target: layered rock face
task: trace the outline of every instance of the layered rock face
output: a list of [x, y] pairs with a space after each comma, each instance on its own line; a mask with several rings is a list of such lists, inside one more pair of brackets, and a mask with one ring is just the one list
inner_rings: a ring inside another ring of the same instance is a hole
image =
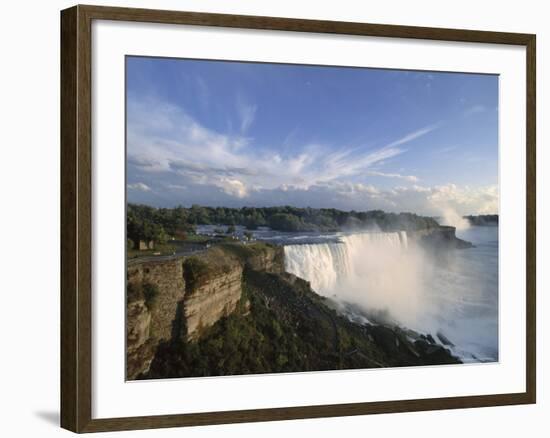
[[246, 263], [247, 267], [253, 270], [262, 271], [273, 273], [281, 273], [285, 272], [284, 267], [284, 251], [282, 247], [271, 248], [255, 252], [248, 257], [247, 256]]
[[222, 317], [232, 313], [241, 297], [242, 289], [241, 285], [243, 272], [243, 265], [233, 258], [214, 251], [214, 253], [202, 258], [194, 258], [184, 261], [184, 267], [187, 278], [186, 296], [183, 308], [183, 315], [186, 327], [185, 334], [187, 340], [193, 340], [198, 338], [204, 329], [211, 326]]
[[[128, 261], [127, 274], [127, 305], [126, 322], [127, 378], [132, 379], [142, 372], [146, 372], [154, 355], [156, 345], [163, 340], [169, 340], [172, 336], [172, 329], [177, 310], [181, 305], [185, 292], [185, 284], [183, 276], [183, 268], [181, 260], [176, 259], [145, 261], [137, 260]], [[156, 292], [155, 296], [144, 296], [143, 290], [145, 286]]]
[[151, 315], [143, 301], [138, 301], [128, 305], [127, 310], [127, 340], [126, 347], [127, 351], [126, 370], [127, 379], [133, 379], [141, 373], [148, 371], [155, 354], [156, 348], [160, 341], [150, 335], [150, 331]]
[[159, 339], [167, 340], [172, 337], [171, 326], [179, 302], [183, 300], [185, 292], [185, 284], [181, 259], [176, 259], [154, 260], [149, 260], [145, 262], [141, 262], [137, 259], [128, 261], [127, 278], [128, 284], [149, 284], [154, 286], [158, 292], [148, 309], [151, 314], [150, 335]]
[[222, 317], [231, 314], [235, 308], [241, 297], [242, 268], [238, 268], [228, 272], [228, 274], [216, 276], [195, 289], [185, 300], [184, 313], [186, 328], [187, 339], [192, 340], [198, 338], [202, 330], [211, 326]]
[[203, 331], [234, 311], [242, 296], [242, 284], [243, 272], [245, 268], [270, 272], [284, 272], [284, 253], [282, 248], [258, 244], [256, 245], [220, 245], [198, 255], [155, 260], [147, 259], [129, 260], [127, 274], [128, 297], [127, 304], [127, 379], [134, 379], [141, 374], [147, 372], [159, 342], [179, 339], [194, 341], [200, 338]]

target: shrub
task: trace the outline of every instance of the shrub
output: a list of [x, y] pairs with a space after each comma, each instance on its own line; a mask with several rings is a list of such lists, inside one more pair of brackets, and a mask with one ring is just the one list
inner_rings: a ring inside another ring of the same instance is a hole
[[184, 262], [184, 269], [185, 281], [191, 290], [195, 289], [200, 283], [209, 270], [208, 263], [201, 259], [197, 257], [189, 257]]
[[143, 294], [146, 306], [151, 310], [156, 306], [158, 300], [159, 292], [158, 288], [156, 285], [149, 283], [144, 283], [142, 287], [143, 289]]
[[157, 286], [148, 282], [144, 283], [133, 283], [129, 282], [127, 285], [127, 291], [126, 296], [128, 304], [129, 303], [141, 300], [144, 300], [145, 304], [149, 310], [153, 310], [157, 302], [159, 291]]

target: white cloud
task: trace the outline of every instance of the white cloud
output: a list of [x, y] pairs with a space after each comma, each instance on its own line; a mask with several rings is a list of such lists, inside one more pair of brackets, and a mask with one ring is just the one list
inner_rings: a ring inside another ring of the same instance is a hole
[[404, 175], [397, 173], [387, 173], [376, 171], [369, 171], [368, 173], [369, 175], [385, 177], [392, 178], [402, 179], [411, 182], [418, 182], [419, 178], [413, 175]]
[[[154, 99], [137, 101], [130, 96], [128, 103], [128, 162], [130, 175], [145, 182], [159, 182], [176, 186], [202, 185], [223, 188], [225, 193], [240, 198], [246, 197], [252, 187], [257, 190], [271, 190], [286, 185], [307, 189], [313, 186], [353, 178], [364, 178], [374, 165], [380, 166], [383, 161], [406, 152], [399, 146], [425, 135], [436, 128], [428, 127], [417, 130], [378, 148], [365, 149], [361, 147], [337, 149], [320, 144], [306, 144], [301, 147], [294, 147], [291, 153], [282, 155], [279, 148], [258, 148], [253, 146], [248, 138], [238, 135], [225, 135], [206, 128], [180, 108]], [[376, 170], [380, 175], [403, 179], [415, 183], [416, 177]], [[247, 127], [252, 122], [252, 115], [243, 118]], [[254, 114], [255, 110], [248, 106], [244, 113]]]
[[236, 107], [240, 120], [240, 129], [242, 134], [246, 133], [254, 121], [258, 107], [254, 104], [247, 103], [240, 94], [237, 99]]
[[183, 185], [173, 184], [167, 183], [169, 184], [165, 184], [165, 188], [172, 190], [177, 191], [187, 190], [188, 187]]
[[210, 100], [210, 90], [206, 81], [198, 74], [195, 78], [197, 87], [196, 89], [198, 100], [200, 104], [203, 109], [208, 109]]
[[145, 192], [150, 192], [151, 190], [151, 188], [147, 185], [141, 182], [137, 182], [139, 183], [128, 184], [127, 187], [130, 190], [135, 190]]
[[436, 154], [446, 154], [453, 151], [457, 149], [457, 146], [446, 146], [448, 147], [444, 147], [435, 151]]
[[240, 198], [245, 198], [248, 194], [248, 189], [242, 181], [236, 179], [226, 178], [220, 178], [220, 187], [226, 194]]
[[[474, 188], [451, 184], [429, 187], [416, 185], [408, 186], [398, 186], [384, 190], [371, 185], [333, 182], [328, 184], [311, 186], [307, 193], [314, 196], [305, 197], [303, 191], [292, 187], [285, 187], [284, 202], [299, 205], [309, 205], [313, 207], [331, 207], [349, 210], [361, 210], [380, 209], [397, 212], [406, 211], [432, 216], [444, 216], [451, 212], [460, 216], [471, 214], [491, 214], [498, 213], [498, 189], [496, 185]], [[278, 199], [277, 191], [258, 193], [258, 197]], [[309, 200], [309, 204], [299, 204]]]
[[[137, 101], [130, 96], [128, 104], [128, 170], [130, 179], [141, 182], [127, 185], [133, 199], [141, 199], [145, 192], [152, 192], [151, 187], [162, 186], [166, 189], [157, 193], [164, 203], [175, 205], [192, 203], [233, 206], [252, 205], [279, 205], [283, 204], [363, 210], [377, 208], [395, 211], [413, 211], [437, 216], [440, 204], [457, 204], [464, 213], [495, 212], [497, 195], [455, 187], [424, 187], [416, 185], [418, 177], [400, 172], [384, 171], [384, 162], [405, 152], [402, 146], [433, 131], [437, 126], [429, 126], [418, 129], [377, 148], [353, 147], [342, 147], [338, 149], [321, 144], [307, 144], [294, 146], [289, 153], [282, 153], [280, 147], [258, 148], [246, 136], [222, 134], [204, 127], [180, 108], [154, 99]], [[368, 176], [378, 176], [402, 180], [414, 185], [384, 189], [369, 184]], [[243, 123], [241, 127], [247, 129], [254, 120], [256, 109], [249, 105], [241, 113]]]
[[433, 126], [428, 126], [417, 130], [408, 134], [401, 138], [387, 145], [386, 148], [390, 148], [404, 144], [416, 139], [429, 133], [436, 129], [438, 125], [431, 125]]
[[486, 107], [483, 105], [479, 105], [479, 104], [471, 107], [466, 110], [465, 109], [464, 115], [467, 116], [468, 116], [481, 113], [486, 111]]
[[432, 189], [427, 199], [435, 206], [443, 210], [450, 208], [456, 211], [464, 211], [464, 214], [490, 214], [498, 212], [498, 186], [492, 185], [483, 187], [473, 188], [467, 186], [463, 187], [459, 187], [454, 184], [449, 184], [441, 186], [437, 186]]

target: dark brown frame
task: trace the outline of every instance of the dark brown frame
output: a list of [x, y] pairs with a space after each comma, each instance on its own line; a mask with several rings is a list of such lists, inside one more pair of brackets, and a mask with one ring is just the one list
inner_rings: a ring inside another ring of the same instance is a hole
[[[80, 5], [61, 11], [61, 426], [75, 432], [89, 432], [199, 425], [327, 417], [536, 403], [536, 397], [536, 173], [535, 126], [536, 97], [536, 35], [526, 34], [310, 20], [266, 17], [89, 6]], [[526, 332], [526, 392], [518, 393], [313, 406], [137, 417], [92, 419], [92, 367], [91, 227], [91, 179], [92, 175], [91, 138], [91, 20], [112, 20], [306, 32], [501, 44], [525, 46], [527, 55], [526, 119], [527, 177], [526, 303], [527, 307]]]

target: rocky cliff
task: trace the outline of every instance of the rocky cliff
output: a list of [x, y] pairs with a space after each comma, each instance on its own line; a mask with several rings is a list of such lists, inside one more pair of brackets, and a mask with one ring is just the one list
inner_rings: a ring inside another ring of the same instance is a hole
[[203, 256], [191, 257], [183, 262], [187, 287], [183, 308], [183, 319], [185, 326], [185, 335], [188, 340], [197, 339], [202, 331], [213, 324], [223, 316], [229, 315], [235, 308], [241, 297], [241, 288], [243, 265], [235, 258], [216, 248]]
[[160, 259], [152, 258], [129, 260], [127, 270], [127, 379], [133, 379], [147, 371], [160, 343], [177, 340], [194, 341], [199, 338], [204, 330], [216, 323], [219, 319], [232, 313], [241, 299], [243, 269], [259, 269], [266, 272], [282, 272], [284, 268], [284, 255], [282, 248], [258, 243], [249, 245], [232, 244], [220, 245], [196, 255], [185, 257], [171, 257]]
[[170, 339], [172, 335], [172, 326], [178, 309], [181, 305], [185, 292], [185, 284], [183, 276], [183, 267], [181, 259], [170, 259], [141, 261], [137, 260], [128, 260], [127, 275], [127, 312], [126, 316], [127, 336], [126, 342], [127, 354], [127, 377], [131, 379], [142, 371], [147, 369], [153, 357], [156, 345], [161, 341]]
[[[333, 303], [315, 293], [308, 282], [284, 272], [284, 248], [261, 243], [246, 245], [234, 243], [218, 245], [194, 256], [136, 260], [128, 263], [127, 303], [127, 379], [138, 379], [245, 374], [269, 372], [285, 372], [460, 363], [445, 346], [437, 342], [430, 336], [403, 330], [393, 325], [357, 323], [337, 310]], [[416, 239], [434, 239], [447, 245], [455, 240], [454, 229], [442, 229], [439, 234], [416, 235]]]
[[425, 335], [390, 325], [353, 322], [335, 309], [334, 303], [314, 292], [307, 282], [289, 273], [270, 273], [245, 267], [243, 274], [243, 297], [233, 312], [203, 331], [199, 339], [193, 342], [164, 342], [160, 344], [148, 372], [140, 377], [147, 379], [313, 371], [444, 364], [461, 363], [444, 345], [437, 343], [431, 335]]
[[456, 228], [451, 226], [439, 226], [437, 227], [429, 228], [413, 231], [407, 231], [407, 238], [411, 241], [419, 244], [430, 250], [451, 249], [460, 249], [469, 248], [473, 246], [471, 243], [456, 237]]

